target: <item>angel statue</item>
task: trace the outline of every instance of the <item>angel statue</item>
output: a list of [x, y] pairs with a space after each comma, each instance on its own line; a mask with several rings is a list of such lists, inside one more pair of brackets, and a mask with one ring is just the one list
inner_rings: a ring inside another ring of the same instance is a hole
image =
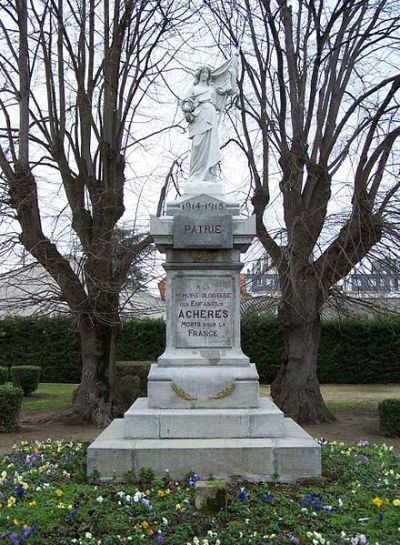
[[232, 58], [226, 61], [215, 70], [206, 65], [201, 66], [195, 73], [194, 81], [182, 102], [181, 107], [188, 125], [188, 131], [189, 137], [192, 141], [189, 181], [216, 181], [217, 166], [220, 161], [220, 151], [218, 133], [218, 119], [217, 112], [224, 110], [228, 95], [235, 95], [237, 91], [237, 75], [238, 57], [236, 53]]

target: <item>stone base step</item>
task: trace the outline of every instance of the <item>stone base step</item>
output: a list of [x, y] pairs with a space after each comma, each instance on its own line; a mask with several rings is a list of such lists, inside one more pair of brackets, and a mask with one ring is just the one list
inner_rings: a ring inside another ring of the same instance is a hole
[[216, 438], [222, 439], [231, 438], [282, 437], [284, 432], [284, 417], [282, 411], [268, 398], [259, 398], [259, 408], [235, 409], [162, 409], [149, 408], [147, 398], [138, 398], [124, 416], [124, 438], [143, 438], [161, 439], [183, 438], [187, 439]]
[[164, 477], [167, 469], [171, 479], [182, 479], [191, 471], [199, 473], [202, 479], [214, 478], [232, 480], [294, 482], [302, 479], [318, 477], [321, 473], [320, 447], [306, 432], [291, 419], [284, 419], [284, 438], [209, 439], [124, 439], [124, 424], [122, 419], [117, 419], [89, 446], [87, 460], [87, 470], [89, 474], [95, 470], [100, 472], [100, 481], [108, 481], [113, 479], [124, 480], [128, 472], [136, 479], [142, 468], [151, 468], [157, 477]]

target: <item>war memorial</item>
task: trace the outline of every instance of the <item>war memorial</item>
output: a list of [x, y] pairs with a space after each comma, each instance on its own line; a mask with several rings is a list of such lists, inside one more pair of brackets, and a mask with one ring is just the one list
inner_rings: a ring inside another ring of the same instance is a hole
[[319, 476], [321, 472], [320, 447], [299, 425], [285, 416], [270, 399], [259, 397], [259, 385], [256, 367], [241, 350], [240, 333], [240, 254], [247, 250], [255, 234], [255, 217], [245, 218], [239, 214], [239, 205], [225, 196], [216, 176], [220, 155], [218, 136], [218, 113], [223, 110], [228, 96], [235, 94], [237, 61], [235, 56], [216, 69], [205, 66], [198, 70], [193, 83], [181, 104], [192, 143], [190, 173], [181, 198], [168, 203], [165, 217], [151, 217], [151, 234], [158, 250], [166, 256], [164, 265], [167, 281], [166, 349], [152, 366], [148, 378], [148, 398], [138, 398], [121, 419], [115, 419], [88, 448], [88, 472], [99, 471], [101, 480], [119, 479], [123, 480], [128, 472], [135, 477], [142, 468], [151, 468], [157, 477], [164, 476], [167, 469], [172, 478], [179, 480], [193, 470], [205, 478], [212, 477], [226, 479], [238, 478], [253, 481], [277, 481], [288, 482]]

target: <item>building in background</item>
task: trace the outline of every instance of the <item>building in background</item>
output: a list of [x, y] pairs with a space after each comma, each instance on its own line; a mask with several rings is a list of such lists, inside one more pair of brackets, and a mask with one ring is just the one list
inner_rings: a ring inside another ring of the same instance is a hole
[[[396, 297], [400, 297], [400, 259], [387, 257], [385, 259], [373, 261], [368, 265], [361, 265], [336, 285], [335, 288], [354, 297], [381, 297], [386, 295]], [[275, 296], [279, 297], [280, 293], [280, 288], [278, 272], [271, 259], [267, 254], [263, 254], [247, 271], [246, 276], [246, 283], [248, 291], [253, 295], [262, 295]]]
[[[322, 317], [335, 317], [343, 315], [352, 315], [373, 316], [380, 313], [400, 313], [400, 259], [387, 257], [360, 265], [336, 285], [332, 291], [332, 295], [324, 305], [322, 312]], [[256, 260], [246, 273], [246, 284], [248, 292], [252, 297], [242, 302], [242, 313], [252, 314], [277, 314], [281, 293], [278, 273], [269, 256], [265, 254]]]

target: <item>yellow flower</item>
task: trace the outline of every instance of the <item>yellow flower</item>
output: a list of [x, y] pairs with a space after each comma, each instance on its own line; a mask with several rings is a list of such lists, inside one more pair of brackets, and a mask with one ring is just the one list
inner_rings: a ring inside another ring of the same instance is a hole
[[16, 501], [16, 498], [12, 496], [8, 499], [7, 503], [7, 507], [9, 507], [9, 508], [15, 505]]
[[168, 496], [171, 492], [172, 491], [168, 488], [166, 491], [166, 493]]
[[157, 495], [160, 497], [164, 497], [165, 495], [165, 494], [162, 490], [158, 490]]
[[0, 504], [0, 509], [4, 508], [3, 507], [3, 505], [1, 502]]
[[393, 503], [394, 506], [399, 507], [400, 507], [400, 499], [396, 498], [397, 499], [394, 499], [392, 503]]
[[146, 529], [149, 527], [149, 524], [145, 519], [141, 524], [142, 527]]
[[386, 505], [390, 505], [390, 500], [386, 498], [386, 499], [383, 500], [383, 504]]
[[56, 489], [55, 494], [58, 497], [62, 497], [63, 495], [63, 491], [60, 489]]
[[64, 504], [60, 502], [57, 506], [58, 509], [65, 509], [65, 505]]
[[178, 503], [177, 505], [176, 503], [176, 507], [175, 505], [176, 510], [180, 510], [182, 506], [180, 506], [182, 505]]
[[375, 497], [372, 501], [373, 505], [374, 505], [379, 508], [382, 506], [383, 502], [383, 500], [379, 497]]
[[28, 504], [30, 507], [34, 507], [38, 505], [37, 504], [36, 500], [33, 500], [28, 503]]
[[19, 526], [20, 523], [19, 523], [18, 519], [14, 518], [13, 521], [14, 526]]

